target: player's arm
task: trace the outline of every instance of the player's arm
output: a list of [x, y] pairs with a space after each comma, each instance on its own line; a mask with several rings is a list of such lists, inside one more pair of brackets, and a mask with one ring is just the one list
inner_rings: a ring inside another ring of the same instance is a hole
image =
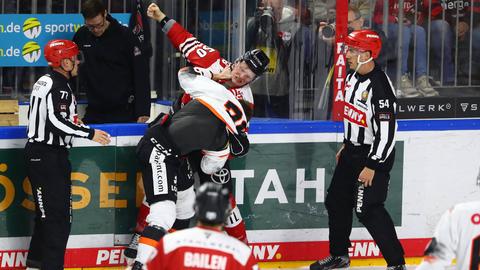
[[138, 122], [144, 122], [149, 119], [150, 113], [150, 109], [151, 105], [149, 84], [148, 67], [148, 58], [142, 53], [144, 53], [141, 48], [141, 44], [131, 31], [126, 32], [126, 38], [128, 39], [129, 49], [128, 47], [132, 73], [134, 88], [134, 110], [135, 116]]
[[148, 6], [147, 15], [158, 22], [159, 22], [162, 28], [162, 31], [166, 33], [172, 44], [177, 50], [181, 52], [184, 58], [194, 66], [205, 68], [209, 67], [220, 58], [220, 54], [217, 50], [206, 45], [201, 42], [178, 23], [174, 20], [167, 17], [154, 2]]
[[[179, 82], [182, 89], [194, 99], [206, 95], [210, 95], [215, 96], [219, 98], [224, 97], [225, 100], [228, 100], [228, 96], [231, 95], [233, 96], [225, 87], [211, 80], [204, 79], [209, 77], [207, 73], [209, 72], [204, 69], [196, 67], [184, 67], [179, 70], [178, 75]], [[200, 70], [205, 71], [205, 74], [199, 71]]]

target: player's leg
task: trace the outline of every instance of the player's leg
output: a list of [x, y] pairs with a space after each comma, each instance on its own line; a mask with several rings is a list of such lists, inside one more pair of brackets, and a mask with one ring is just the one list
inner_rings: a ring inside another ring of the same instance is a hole
[[156, 252], [156, 245], [158, 242], [174, 224], [176, 216], [177, 184], [177, 175], [179, 164], [179, 160], [171, 144], [164, 138], [155, 138], [157, 144], [155, 147], [150, 141], [142, 139], [137, 148], [137, 155], [140, 160], [145, 193], [147, 201], [150, 206], [150, 211], [146, 219], [148, 225], [145, 227], [139, 240], [137, 256], [132, 269], [141, 269], [148, 261], [152, 259]]

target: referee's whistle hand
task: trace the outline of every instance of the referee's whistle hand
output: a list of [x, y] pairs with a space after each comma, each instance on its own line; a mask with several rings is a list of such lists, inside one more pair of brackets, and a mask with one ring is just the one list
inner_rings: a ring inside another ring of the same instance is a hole
[[103, 145], [106, 145], [110, 143], [110, 135], [104, 131], [103, 130], [95, 129], [94, 132], [94, 136], [92, 140], [99, 143]]

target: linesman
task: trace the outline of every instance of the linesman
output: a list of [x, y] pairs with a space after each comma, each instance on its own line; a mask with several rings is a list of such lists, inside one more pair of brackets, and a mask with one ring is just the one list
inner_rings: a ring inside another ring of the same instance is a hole
[[79, 122], [77, 115], [75, 98], [68, 83], [69, 79], [77, 74], [80, 61], [77, 57], [79, 51], [77, 46], [74, 42], [67, 40], [51, 40], [45, 47], [44, 51], [45, 57], [51, 70], [35, 83], [31, 94], [28, 116], [28, 141], [25, 147], [25, 159], [28, 176], [31, 184], [36, 207], [35, 212], [35, 224], [27, 258], [27, 268], [32, 269], [52, 270], [63, 269], [65, 251], [71, 227], [71, 166], [68, 156], [68, 150], [72, 145], [73, 137], [87, 138], [103, 145], [110, 143], [109, 135], [104, 131], [87, 127]]
[[351, 245], [349, 238], [352, 229], [353, 209], [360, 222], [364, 225], [378, 246], [388, 265], [388, 270], [405, 270], [404, 251], [397, 237], [393, 222], [384, 205], [387, 196], [391, 170], [394, 162], [397, 104], [395, 92], [390, 80], [373, 59], [378, 58], [382, 45], [380, 37], [374, 30], [357, 30], [349, 34], [345, 42], [347, 46], [346, 57], [351, 70], [346, 77], [344, 108], [344, 139], [343, 144], [336, 156], [337, 163], [331, 183], [328, 189], [325, 204], [328, 212], [329, 226], [329, 240], [330, 256], [314, 263], [310, 266], [310, 270], [319, 270], [349, 267], [348, 249]]

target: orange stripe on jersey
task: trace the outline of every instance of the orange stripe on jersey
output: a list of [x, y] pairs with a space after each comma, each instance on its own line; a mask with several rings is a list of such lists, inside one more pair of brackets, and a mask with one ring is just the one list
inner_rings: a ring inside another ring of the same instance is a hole
[[144, 237], [140, 237], [139, 242], [140, 243], [151, 246], [155, 248], [158, 244], [158, 242], [152, 239]]
[[224, 118], [211, 106], [205, 101], [200, 98], [196, 98], [199, 102], [205, 106], [218, 118], [223, 122], [224, 122], [227, 128], [233, 133], [235, 133], [229, 126]]

